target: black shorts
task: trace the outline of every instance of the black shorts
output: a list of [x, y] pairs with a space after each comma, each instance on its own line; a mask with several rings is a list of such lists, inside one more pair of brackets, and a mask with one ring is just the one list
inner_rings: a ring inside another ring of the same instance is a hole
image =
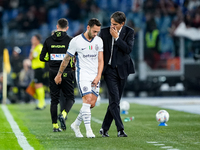
[[44, 69], [40, 68], [36, 69], [34, 69], [34, 82], [37, 83], [43, 83], [44, 81], [43, 74], [44, 76]]

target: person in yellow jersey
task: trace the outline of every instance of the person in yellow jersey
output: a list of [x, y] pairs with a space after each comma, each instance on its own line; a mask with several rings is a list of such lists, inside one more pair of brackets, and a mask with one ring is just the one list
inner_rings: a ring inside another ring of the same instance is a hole
[[34, 86], [36, 91], [36, 95], [33, 97], [38, 100], [38, 104], [37, 105], [36, 110], [40, 110], [44, 109], [46, 104], [45, 103], [45, 93], [43, 85], [43, 75], [45, 66], [45, 62], [40, 61], [40, 54], [42, 50], [43, 46], [41, 43], [41, 36], [38, 34], [36, 34], [32, 36], [31, 41], [31, 48], [29, 56], [29, 58], [32, 62], [32, 68], [34, 71]]

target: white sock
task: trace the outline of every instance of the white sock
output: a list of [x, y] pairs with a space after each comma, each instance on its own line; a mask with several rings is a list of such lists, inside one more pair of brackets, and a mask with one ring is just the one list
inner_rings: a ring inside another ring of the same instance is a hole
[[90, 111], [91, 104], [89, 104], [83, 103], [81, 110], [82, 112], [82, 118], [84, 122], [86, 130], [91, 130], [91, 109]]
[[81, 126], [80, 125], [83, 119], [82, 118], [82, 112], [81, 109], [75, 121], [75, 125], [77, 126]]

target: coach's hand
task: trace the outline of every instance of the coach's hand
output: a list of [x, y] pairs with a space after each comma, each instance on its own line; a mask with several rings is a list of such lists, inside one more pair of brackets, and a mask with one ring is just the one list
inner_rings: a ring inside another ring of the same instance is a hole
[[55, 78], [54, 79], [54, 80], [57, 85], [60, 84], [61, 84], [62, 78], [61, 79], [62, 74], [57, 74]]
[[119, 37], [118, 32], [116, 28], [117, 27], [112, 27], [111, 25], [110, 30], [110, 34], [113, 35], [111, 36], [115, 38], [115, 39]]

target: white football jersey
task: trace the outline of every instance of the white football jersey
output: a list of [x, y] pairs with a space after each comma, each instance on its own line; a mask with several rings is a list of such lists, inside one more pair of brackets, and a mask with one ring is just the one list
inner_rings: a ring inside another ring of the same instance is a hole
[[79, 81], [82, 80], [93, 80], [96, 76], [98, 72], [98, 53], [101, 51], [103, 51], [103, 43], [102, 39], [98, 36], [96, 36], [90, 41], [89, 41], [85, 38], [84, 34], [80, 34], [72, 39], [69, 44], [69, 48], [68, 48], [67, 52], [70, 56], [74, 56], [76, 52], [76, 75]]

